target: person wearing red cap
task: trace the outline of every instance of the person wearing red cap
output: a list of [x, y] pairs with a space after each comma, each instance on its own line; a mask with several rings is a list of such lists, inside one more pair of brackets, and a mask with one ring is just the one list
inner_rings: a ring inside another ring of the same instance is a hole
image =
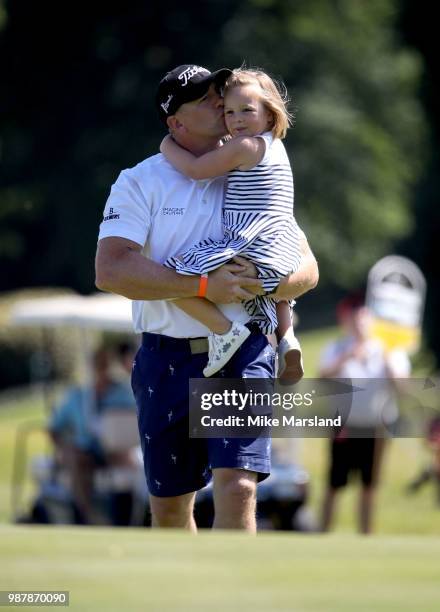
[[[274, 377], [274, 353], [265, 335], [253, 323], [241, 302], [262, 291], [253, 266], [240, 259], [229, 263], [203, 277], [182, 275], [162, 265], [171, 256], [182, 252], [208, 235], [216, 240], [222, 236], [222, 209], [224, 193], [224, 177], [201, 181], [192, 180], [179, 173], [160, 153], [148, 158], [133, 168], [123, 171], [111, 189], [100, 230], [96, 261], [96, 283], [99, 288], [123, 295], [133, 300], [133, 316], [135, 331], [142, 334], [142, 345], [136, 356], [132, 382], [138, 408], [139, 427], [154, 526], [196, 529], [193, 513], [195, 492], [214, 479], [215, 528], [238, 528], [253, 532], [256, 528], [255, 510], [257, 481], [266, 478], [270, 471], [270, 439], [193, 439], [188, 436], [188, 382], [190, 378], [200, 378], [207, 359], [209, 329], [172, 304], [174, 298], [202, 296], [217, 304], [228, 318], [249, 326], [251, 333], [228, 364], [223, 374], [228, 378], [254, 377], [269, 378]], [[205, 68], [190, 64], [180, 66], [169, 72], [160, 82], [156, 98], [156, 105], [161, 119], [168, 129], [172, 124], [174, 137], [179, 144], [197, 156], [219, 146], [226, 133], [220, 89], [231, 71], [225, 69], [212, 73]], [[302, 262], [297, 272], [281, 282], [276, 294], [283, 299], [293, 299], [316, 285], [318, 275], [316, 262], [304, 238]]]

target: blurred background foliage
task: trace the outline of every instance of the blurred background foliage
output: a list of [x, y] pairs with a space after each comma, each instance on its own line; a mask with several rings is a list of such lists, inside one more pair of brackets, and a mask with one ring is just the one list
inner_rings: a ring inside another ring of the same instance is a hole
[[429, 285], [426, 324], [427, 343], [440, 356], [440, 334], [435, 323], [440, 304], [434, 245], [439, 227], [438, 198], [438, 120], [435, 116], [438, 88], [434, 70], [435, 22], [431, 5], [410, 0], [213, 0], [185, 3], [179, 1], [67, 2], [0, 0], [1, 133], [0, 138], [0, 252], [1, 264], [0, 291], [10, 291], [20, 287], [64, 286], [86, 294], [94, 290], [93, 262], [98, 227], [109, 188], [123, 168], [130, 167], [157, 151], [163, 132], [152, 103], [157, 83], [166, 71], [179, 64], [193, 62], [213, 68], [257, 65], [286, 82], [297, 120], [286, 141], [296, 180], [296, 214], [320, 263], [320, 287], [297, 304], [302, 322], [314, 326], [328, 322], [337, 293], [363, 284], [369, 267], [382, 255], [393, 252], [409, 255], [425, 272]]

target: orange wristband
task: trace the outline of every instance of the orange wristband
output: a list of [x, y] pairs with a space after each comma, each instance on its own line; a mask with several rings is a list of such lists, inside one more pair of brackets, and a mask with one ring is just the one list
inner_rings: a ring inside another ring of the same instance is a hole
[[201, 274], [199, 283], [199, 287], [197, 296], [200, 297], [205, 297], [206, 295], [207, 288], [208, 284], [208, 274], [204, 273], [206, 274]]

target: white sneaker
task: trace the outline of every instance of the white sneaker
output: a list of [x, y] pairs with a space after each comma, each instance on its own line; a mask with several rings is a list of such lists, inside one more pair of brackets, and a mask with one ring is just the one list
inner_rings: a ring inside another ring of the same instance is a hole
[[301, 348], [299, 342], [293, 333], [292, 334], [288, 334], [281, 339], [278, 346], [278, 377], [282, 383], [291, 384], [297, 383], [304, 376], [304, 371]]
[[208, 337], [209, 346], [208, 363], [203, 371], [204, 377], [210, 377], [222, 368], [230, 359], [247, 338], [250, 334], [250, 330], [244, 325], [234, 321], [230, 330], [226, 333], [221, 335], [219, 334], [211, 333]]

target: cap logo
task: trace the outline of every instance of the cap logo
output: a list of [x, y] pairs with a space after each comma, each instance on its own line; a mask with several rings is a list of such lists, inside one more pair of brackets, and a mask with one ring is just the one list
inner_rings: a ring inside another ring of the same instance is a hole
[[197, 66], [193, 66], [186, 68], [184, 71], [179, 74], [178, 79], [183, 82], [182, 83], [182, 87], [186, 86], [190, 79], [197, 74], [201, 72], [208, 74], [210, 74], [209, 71], [204, 68]]
[[165, 102], [160, 105], [162, 109], [163, 109], [165, 113], [168, 113], [168, 109], [173, 96], [174, 95], [170, 94]]

